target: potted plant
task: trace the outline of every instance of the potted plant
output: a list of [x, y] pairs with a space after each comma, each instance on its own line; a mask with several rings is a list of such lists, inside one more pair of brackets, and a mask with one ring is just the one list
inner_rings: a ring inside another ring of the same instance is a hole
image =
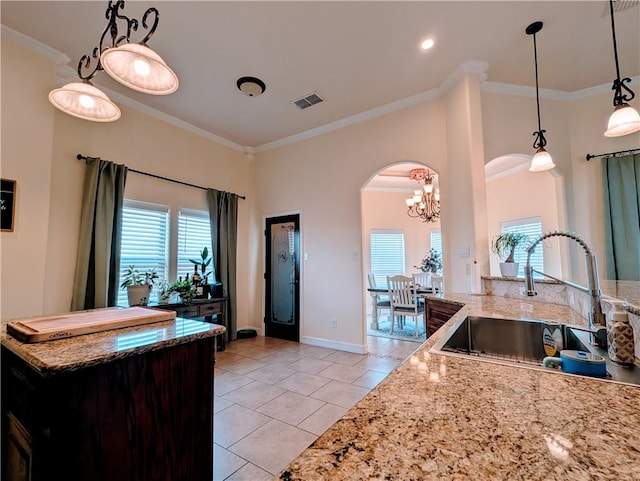
[[492, 250], [497, 256], [503, 260], [500, 264], [500, 269], [502, 277], [516, 277], [518, 272], [519, 263], [513, 261], [516, 248], [528, 243], [529, 239], [526, 234], [514, 232], [509, 233], [503, 233], [493, 238], [491, 246]]
[[123, 273], [120, 288], [127, 289], [128, 300], [129, 306], [147, 306], [153, 286], [158, 276], [155, 268], [146, 271], [142, 273], [133, 265], [129, 265]]
[[189, 280], [179, 280], [170, 286], [170, 291], [178, 294], [182, 302], [187, 305], [191, 304], [193, 300], [197, 294], [196, 286]]
[[[212, 263], [212, 259], [209, 255], [208, 248], [205, 246], [200, 253], [201, 259], [190, 259], [189, 261], [194, 264], [194, 276], [198, 276], [200, 280], [196, 285], [197, 295], [196, 293], [196, 298], [208, 298], [210, 291], [210, 286], [208, 282], [208, 277], [211, 273], [211, 271], [207, 271], [208, 266]], [[198, 267], [200, 267], [200, 274], [198, 274]]]
[[428, 254], [424, 257], [419, 265], [412, 266], [419, 269], [423, 272], [427, 272], [435, 274], [442, 269], [442, 259], [441, 255], [438, 251], [433, 248], [431, 248]]
[[167, 278], [163, 278], [159, 285], [159, 304], [168, 304], [171, 293], [170, 287], [171, 287], [166, 279]]

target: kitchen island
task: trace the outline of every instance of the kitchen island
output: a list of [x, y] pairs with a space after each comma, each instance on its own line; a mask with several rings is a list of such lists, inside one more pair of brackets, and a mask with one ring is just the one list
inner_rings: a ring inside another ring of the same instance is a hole
[[429, 351], [451, 325], [466, 316], [530, 318], [585, 325], [586, 320], [567, 306], [494, 296], [475, 296], [463, 294], [440, 294], [427, 297], [464, 306], [453, 317], [342, 418], [322, 435], [277, 477], [282, 480], [472, 480], [476, 481], [595, 480], [636, 481], [640, 479], [640, 387], [632, 385], [526, 367], [520, 367], [433, 353]]
[[54, 479], [75, 480], [211, 480], [213, 475], [213, 367], [215, 352], [215, 337], [225, 332], [225, 327], [187, 319], [175, 319], [50, 341], [25, 344], [7, 334], [6, 322], [2, 323], [1, 341], [2, 347], [3, 479], [46, 480]]

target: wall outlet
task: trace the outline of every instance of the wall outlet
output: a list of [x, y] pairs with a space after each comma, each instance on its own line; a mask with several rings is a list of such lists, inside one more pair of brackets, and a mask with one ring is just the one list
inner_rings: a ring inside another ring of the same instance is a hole
[[337, 328], [337, 319], [335, 318], [331, 318], [331, 328]]

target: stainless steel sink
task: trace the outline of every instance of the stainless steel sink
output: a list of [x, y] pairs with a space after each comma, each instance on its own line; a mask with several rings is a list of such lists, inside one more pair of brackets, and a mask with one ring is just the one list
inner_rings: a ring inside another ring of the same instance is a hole
[[430, 352], [464, 357], [510, 365], [524, 365], [553, 372], [559, 372], [553, 369], [542, 367], [542, 360], [546, 356], [543, 339], [545, 329], [551, 332], [558, 331], [556, 335], [561, 335], [564, 349], [580, 350], [600, 355], [607, 360], [607, 379], [632, 384], [640, 384], [640, 369], [624, 367], [615, 363], [609, 359], [606, 351], [591, 344], [588, 332], [580, 331], [587, 326], [576, 326], [531, 319], [512, 319], [466, 316], [455, 323], [430, 350]]

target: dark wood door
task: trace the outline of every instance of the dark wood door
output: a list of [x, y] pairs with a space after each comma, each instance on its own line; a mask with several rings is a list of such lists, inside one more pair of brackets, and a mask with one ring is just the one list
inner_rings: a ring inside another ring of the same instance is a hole
[[299, 214], [267, 218], [265, 233], [266, 240], [265, 283], [265, 336], [295, 341], [299, 341], [300, 335], [299, 321], [300, 313], [299, 307], [300, 285], [300, 247]]

